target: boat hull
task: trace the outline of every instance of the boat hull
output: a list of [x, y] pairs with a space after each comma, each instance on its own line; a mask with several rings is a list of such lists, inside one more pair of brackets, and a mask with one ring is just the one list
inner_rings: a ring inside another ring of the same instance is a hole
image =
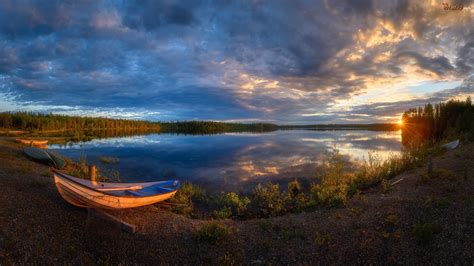
[[55, 183], [59, 193], [66, 201], [75, 206], [81, 207], [107, 209], [120, 209], [133, 208], [152, 204], [169, 199], [171, 197], [176, 193], [176, 190], [166, 193], [143, 197], [119, 196], [110, 195], [94, 189], [88, 188], [80, 184], [63, 177], [59, 174], [55, 174], [54, 177]]
[[37, 146], [46, 145], [48, 142], [48, 140], [34, 140], [20, 139], [16, 139], [16, 141], [22, 144], [28, 145], [32, 145]]
[[51, 165], [58, 169], [62, 169], [65, 165], [66, 164], [65, 160], [58, 155], [52, 152], [36, 147], [26, 147], [23, 151], [27, 156], [36, 161], [46, 164]]

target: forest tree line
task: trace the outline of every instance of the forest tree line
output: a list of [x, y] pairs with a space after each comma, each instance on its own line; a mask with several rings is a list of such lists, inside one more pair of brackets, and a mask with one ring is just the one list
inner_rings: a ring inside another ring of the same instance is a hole
[[63, 130], [67, 131], [90, 130], [101, 130], [114, 129], [129, 130], [134, 129], [151, 130], [149, 129], [158, 130], [160, 129], [159, 124], [141, 120], [116, 119], [96, 117], [86, 117], [72, 116], [53, 114], [46, 114], [27, 112], [19, 112], [13, 113], [5, 112], [0, 114], [0, 128], [33, 131], [44, 131]]
[[423, 107], [415, 108], [409, 110], [404, 113], [402, 117], [402, 142], [405, 144], [415, 144], [427, 142], [437, 142], [445, 139], [462, 138], [467, 138], [474, 141], [474, 107], [469, 96], [465, 101], [459, 100], [450, 100], [444, 103], [440, 103], [435, 105], [428, 104]]
[[46, 114], [27, 112], [20, 112], [12, 113], [10, 112], [0, 113], [0, 128], [8, 129], [23, 130], [33, 132], [58, 131], [78, 132], [87, 131], [96, 133], [100, 131], [107, 131], [114, 130], [118, 135], [117, 131], [159, 132], [170, 133], [195, 134], [212, 134], [228, 132], [263, 132], [275, 130], [279, 127], [273, 124], [259, 123], [248, 124], [228, 123], [209, 121], [191, 121], [169, 122], [153, 122], [141, 120], [135, 120], [87, 117], [72, 116], [52, 114]]
[[192, 134], [211, 134], [227, 132], [267, 132], [277, 130], [278, 126], [273, 124], [265, 123], [253, 123], [249, 124], [235, 123], [229, 123], [210, 121], [183, 121], [179, 122], [159, 122], [161, 128], [161, 132], [177, 133]]

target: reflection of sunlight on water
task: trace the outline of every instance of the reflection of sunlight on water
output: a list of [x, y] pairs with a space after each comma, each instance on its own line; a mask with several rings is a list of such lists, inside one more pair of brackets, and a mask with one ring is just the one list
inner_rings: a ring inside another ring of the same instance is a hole
[[379, 139], [390, 139], [397, 140], [401, 141], [401, 131], [394, 131], [392, 132], [385, 132], [381, 133], [376, 136]]
[[387, 150], [387, 148], [382, 146], [378, 146], [377, 149], [369, 149], [371, 150], [366, 149], [358, 148], [349, 143], [344, 143], [346, 144], [339, 144], [337, 148], [341, 154], [348, 156], [351, 160], [362, 161], [368, 159], [369, 152], [370, 153], [378, 157], [382, 160], [385, 160], [389, 158], [393, 155], [401, 152], [399, 151], [401, 150]]
[[336, 141], [336, 139], [330, 138], [301, 138], [301, 141], [306, 142], [314, 142], [319, 143], [332, 142]]
[[367, 137], [358, 137], [360, 138], [355, 138], [352, 140], [357, 141], [364, 141], [371, 140]]

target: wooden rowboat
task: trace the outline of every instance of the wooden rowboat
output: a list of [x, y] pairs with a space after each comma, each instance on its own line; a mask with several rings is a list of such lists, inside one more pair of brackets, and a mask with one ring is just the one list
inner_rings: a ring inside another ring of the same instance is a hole
[[65, 200], [71, 204], [79, 207], [107, 209], [119, 209], [139, 207], [156, 203], [168, 199], [176, 193], [180, 185], [179, 181], [175, 180], [140, 183], [120, 183], [98, 182], [77, 178], [56, 170], [54, 170], [54, 180], [58, 191]]
[[23, 150], [23, 151], [27, 156], [36, 161], [49, 165], [51, 165], [58, 169], [62, 169], [64, 167], [66, 163], [64, 159], [59, 156], [59, 155], [47, 150], [42, 149], [35, 147], [28, 147]]
[[16, 139], [17, 142], [27, 145], [31, 145], [36, 146], [46, 145], [48, 142], [48, 140], [36, 140], [20, 139]]

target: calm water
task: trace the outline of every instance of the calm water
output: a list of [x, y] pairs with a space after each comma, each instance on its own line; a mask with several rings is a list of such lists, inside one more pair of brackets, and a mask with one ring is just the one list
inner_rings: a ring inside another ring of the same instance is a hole
[[[239, 133], [197, 136], [189, 135], [155, 134], [141, 136], [101, 139], [79, 143], [71, 143], [65, 146], [55, 145], [50, 146], [51, 149], [58, 149], [62, 154], [75, 159], [85, 156], [87, 160], [100, 166], [119, 170], [123, 181], [128, 182], [135, 182], [171, 179], [187, 180], [201, 185], [210, 191], [238, 191], [246, 193], [252, 190], [255, 185], [261, 182], [271, 181], [284, 184], [296, 178], [304, 182], [310, 182], [315, 178], [318, 164], [328, 151], [336, 148], [350, 160], [359, 160], [367, 158], [368, 152], [374, 152], [383, 158], [400, 151], [401, 147], [400, 132], [356, 131], [331, 131], [288, 130], [261, 134]], [[110, 165], [102, 165], [99, 160], [100, 156], [119, 157], [119, 163]]]

